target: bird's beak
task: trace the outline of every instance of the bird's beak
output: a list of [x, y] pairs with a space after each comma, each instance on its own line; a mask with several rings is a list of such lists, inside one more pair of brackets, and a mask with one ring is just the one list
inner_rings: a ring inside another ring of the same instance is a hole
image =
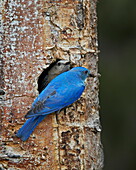
[[98, 77], [98, 78], [102, 76], [98, 73], [97, 75], [90, 73], [89, 72], [89, 77], [94, 77], [92, 78]]
[[89, 73], [89, 77], [93, 77], [93, 78], [97, 76], [93, 75], [95, 74]]

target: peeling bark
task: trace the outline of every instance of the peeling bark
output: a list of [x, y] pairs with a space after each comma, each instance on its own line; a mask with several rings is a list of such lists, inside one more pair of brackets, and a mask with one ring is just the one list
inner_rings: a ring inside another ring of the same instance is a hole
[[73, 66], [84, 66], [90, 69], [94, 74], [98, 74], [98, 52], [97, 29], [96, 0], [37, 0], [21, 1], [15, 0], [5, 1], [0, 1], [1, 5], [1, 19], [2, 23], [1, 28], [1, 51], [2, 55], [1, 62], [1, 68], [0, 99], [2, 106], [1, 113], [1, 142], [0, 169], [25, 169], [68, 170], [95, 170], [102, 169], [103, 165], [103, 154], [100, 136], [101, 128], [99, 118], [99, 100], [98, 96], [99, 88], [99, 81], [97, 76], [95, 79], [88, 79], [86, 89], [81, 98], [76, 102], [62, 111], [58, 114], [54, 114], [49, 115], [40, 123], [27, 142], [23, 142], [15, 136], [15, 132], [20, 128], [25, 121], [24, 116], [29, 109], [33, 101], [38, 94], [37, 85], [38, 78], [44, 69], [57, 59], [65, 59], [70, 61]]

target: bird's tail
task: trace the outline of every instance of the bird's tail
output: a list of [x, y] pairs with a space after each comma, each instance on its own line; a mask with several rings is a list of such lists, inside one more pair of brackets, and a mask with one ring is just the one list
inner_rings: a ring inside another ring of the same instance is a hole
[[38, 116], [30, 118], [27, 120], [26, 121], [23, 126], [19, 129], [16, 135], [18, 137], [23, 141], [26, 141], [34, 130], [39, 123], [44, 119], [46, 115], [41, 115], [43, 116]]

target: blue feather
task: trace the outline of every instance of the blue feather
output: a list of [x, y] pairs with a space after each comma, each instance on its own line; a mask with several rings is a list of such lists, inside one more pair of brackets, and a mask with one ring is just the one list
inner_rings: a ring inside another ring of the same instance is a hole
[[47, 115], [42, 115], [44, 116], [38, 116], [27, 119], [23, 126], [20, 128], [16, 135], [17, 137], [21, 138], [22, 141], [26, 141], [29, 137], [36, 127], [46, 116]]

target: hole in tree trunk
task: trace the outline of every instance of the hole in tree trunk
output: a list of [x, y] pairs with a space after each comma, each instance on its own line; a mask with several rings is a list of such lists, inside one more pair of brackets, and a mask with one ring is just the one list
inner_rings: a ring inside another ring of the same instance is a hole
[[1, 89], [0, 90], [0, 95], [4, 95], [5, 93], [5, 91]]
[[43, 70], [43, 71], [39, 77], [38, 80], [38, 90], [40, 94], [50, 82], [53, 79], [60, 74], [69, 70], [70, 70], [71, 66], [69, 61], [65, 60], [63, 60], [57, 59], [55, 62], [51, 63], [49, 67]]

